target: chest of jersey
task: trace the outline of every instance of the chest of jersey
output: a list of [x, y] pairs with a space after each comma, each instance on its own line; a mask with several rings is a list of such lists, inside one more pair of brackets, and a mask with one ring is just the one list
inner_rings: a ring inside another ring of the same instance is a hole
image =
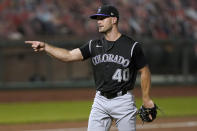
[[121, 83], [128, 82], [132, 71], [133, 65], [132, 63], [131, 52], [132, 43], [128, 44], [129, 43], [94, 43], [94, 45], [92, 45], [92, 58], [91, 58], [93, 69], [94, 74], [95, 78], [97, 84], [105, 83], [105, 85], [112, 86], [116, 84]]
[[96, 66], [103, 63], [109, 63], [120, 65], [124, 67], [128, 67], [129, 63], [130, 65], [130, 60], [127, 58], [126, 58], [120, 54], [116, 53], [110, 53], [104, 52], [104, 53], [102, 52], [100, 53], [99, 53], [95, 56], [92, 58], [92, 62], [94, 66]]
[[[101, 44], [103, 43], [95, 43], [95, 45], [93, 45], [92, 52], [92, 57], [91, 59], [93, 66], [97, 67], [98, 66], [105, 64], [111, 65], [110, 67], [111, 69], [115, 67], [127, 68], [130, 65], [131, 61], [131, 47], [130, 49], [129, 45], [122, 43], [107, 43]], [[103, 45], [105, 44], [106, 44], [107, 45]]]

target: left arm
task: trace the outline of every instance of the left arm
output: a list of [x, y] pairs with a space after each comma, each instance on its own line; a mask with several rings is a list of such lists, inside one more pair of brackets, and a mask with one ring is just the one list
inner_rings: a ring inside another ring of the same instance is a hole
[[149, 92], [150, 92], [151, 84], [151, 74], [148, 66], [144, 66], [143, 68], [139, 69], [139, 71], [141, 74], [141, 84], [142, 98], [144, 107], [149, 108], [155, 107], [154, 106], [154, 102], [151, 100]]

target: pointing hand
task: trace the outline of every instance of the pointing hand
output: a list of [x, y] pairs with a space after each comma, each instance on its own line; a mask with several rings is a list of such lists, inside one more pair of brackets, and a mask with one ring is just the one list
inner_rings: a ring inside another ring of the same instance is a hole
[[34, 51], [37, 52], [44, 51], [45, 49], [45, 43], [44, 42], [36, 41], [25, 41], [26, 44], [31, 44]]

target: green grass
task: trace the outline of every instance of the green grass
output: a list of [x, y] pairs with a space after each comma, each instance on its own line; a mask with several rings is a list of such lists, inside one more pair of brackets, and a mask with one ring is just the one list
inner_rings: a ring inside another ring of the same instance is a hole
[[[71, 121], [75, 121], [88, 120], [88, 118], [92, 103], [92, 101], [75, 101], [71, 102], [44, 102], [22, 103], [0, 103], [0, 124], [14, 124], [29, 123], [50, 122]], [[197, 97], [179, 97], [177, 98], [153, 98], [153, 99], [160, 107], [165, 113], [165, 115], [162, 115], [159, 111], [159, 117], [172, 117], [193, 116], [197, 116]], [[138, 109], [141, 104], [141, 100], [137, 98], [136, 102]]]
[[190, 116], [197, 116], [197, 97], [175, 97], [173, 98], [162, 98], [154, 99], [155, 103], [158, 104], [165, 114], [166, 115], [162, 115], [162, 113], [159, 113], [159, 116], [175, 117]]
[[74, 121], [87, 120], [91, 107], [92, 102], [88, 101], [81, 101], [79, 102], [53, 102], [25, 103], [18, 103], [10, 104], [12, 103], [6, 104], [0, 104], [0, 124], [19, 123], [31, 123], [46, 122], [50, 122], [69, 121]]

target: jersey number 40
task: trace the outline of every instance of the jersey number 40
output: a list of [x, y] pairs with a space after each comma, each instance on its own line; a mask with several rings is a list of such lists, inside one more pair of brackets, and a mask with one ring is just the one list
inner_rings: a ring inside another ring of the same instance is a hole
[[129, 80], [129, 68], [125, 68], [127, 69], [116, 69], [116, 70], [112, 77], [112, 80], [117, 80], [118, 82], [127, 81]]

